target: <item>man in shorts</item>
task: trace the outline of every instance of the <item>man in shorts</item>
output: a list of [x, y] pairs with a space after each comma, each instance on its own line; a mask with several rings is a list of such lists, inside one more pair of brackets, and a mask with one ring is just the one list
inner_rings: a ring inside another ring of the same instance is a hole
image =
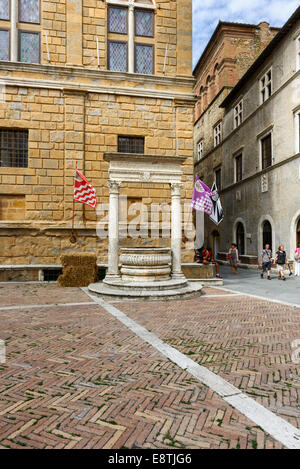
[[266, 243], [265, 247], [266, 248], [262, 250], [261, 257], [261, 266], [262, 264], [261, 278], [265, 277], [264, 276], [264, 272], [268, 271], [267, 272], [267, 276], [268, 280], [271, 280], [270, 271], [271, 273], [271, 266], [272, 252], [270, 249], [270, 245]]

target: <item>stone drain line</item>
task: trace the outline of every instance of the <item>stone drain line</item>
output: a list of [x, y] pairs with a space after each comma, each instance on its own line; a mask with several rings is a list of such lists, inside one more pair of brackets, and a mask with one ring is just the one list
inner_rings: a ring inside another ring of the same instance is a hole
[[264, 407], [219, 376], [194, 361], [161, 340], [155, 334], [150, 332], [145, 328], [130, 318], [114, 306], [98, 297], [93, 296], [86, 287], [81, 289], [95, 302], [129, 329], [136, 335], [184, 370], [188, 371], [192, 375], [199, 381], [214, 391], [227, 403], [236, 409], [253, 422], [258, 425], [267, 433], [282, 444], [288, 449], [300, 449], [300, 430]]

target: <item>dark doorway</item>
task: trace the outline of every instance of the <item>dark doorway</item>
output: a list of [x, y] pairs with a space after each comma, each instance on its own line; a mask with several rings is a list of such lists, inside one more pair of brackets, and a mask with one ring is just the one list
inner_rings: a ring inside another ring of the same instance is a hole
[[296, 237], [297, 247], [300, 247], [300, 220], [299, 218], [297, 226], [297, 230]]
[[264, 249], [266, 244], [269, 244], [270, 246], [271, 251], [272, 249], [272, 229], [271, 225], [269, 221], [265, 221], [263, 224], [263, 249]]
[[237, 226], [236, 233], [236, 239], [237, 247], [239, 255], [244, 255], [245, 253], [245, 233], [243, 224], [239, 222]]

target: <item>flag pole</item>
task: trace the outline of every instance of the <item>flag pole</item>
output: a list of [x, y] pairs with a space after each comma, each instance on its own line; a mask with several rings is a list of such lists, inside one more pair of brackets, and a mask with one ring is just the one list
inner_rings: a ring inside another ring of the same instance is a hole
[[[76, 243], [76, 236], [74, 234], [74, 228], [75, 210], [75, 204], [74, 193], [74, 189], [73, 191], [73, 202], [72, 219], [72, 229], [70, 241], [72, 244]], [[77, 160], [76, 162], [75, 173], [75, 178], [76, 176], [77, 164]]]

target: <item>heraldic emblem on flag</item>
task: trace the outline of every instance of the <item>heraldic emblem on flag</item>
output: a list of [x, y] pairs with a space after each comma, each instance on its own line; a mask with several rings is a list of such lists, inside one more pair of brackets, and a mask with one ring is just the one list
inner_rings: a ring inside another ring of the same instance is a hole
[[208, 217], [217, 225], [218, 225], [223, 221], [224, 217], [224, 215], [220, 199], [217, 188], [216, 183], [214, 183], [211, 189], [212, 194], [211, 198], [213, 206], [211, 215]]
[[75, 175], [74, 188], [74, 200], [85, 204], [93, 208], [96, 208], [97, 202], [97, 197], [95, 189], [87, 180], [82, 173], [78, 172], [77, 165], [76, 163]]
[[209, 215], [211, 215], [213, 208], [213, 203], [211, 199], [211, 197], [213, 194], [209, 188], [200, 180], [198, 176], [196, 176], [191, 206], [196, 210], [203, 212], [204, 212]]

